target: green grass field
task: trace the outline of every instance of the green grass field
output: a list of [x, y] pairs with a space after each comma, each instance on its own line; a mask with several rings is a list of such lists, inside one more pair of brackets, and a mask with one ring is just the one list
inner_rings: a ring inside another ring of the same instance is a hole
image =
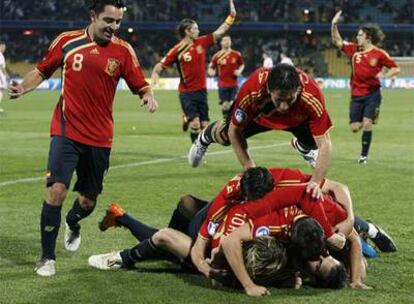
[[[201, 168], [193, 169], [188, 166], [185, 156], [190, 145], [188, 135], [181, 132], [180, 125], [181, 113], [176, 92], [156, 92], [161, 107], [158, 112], [151, 115], [138, 106], [136, 98], [126, 92], [118, 93], [115, 108], [116, 133], [111, 159], [111, 169], [105, 181], [105, 188], [94, 213], [82, 223], [82, 245], [78, 252], [71, 254], [64, 250], [62, 228], [57, 243], [57, 276], [50, 278], [39, 278], [32, 270], [40, 251], [39, 216], [45, 190], [42, 178], [46, 165], [49, 140], [49, 122], [59, 93], [34, 92], [16, 102], [2, 101], [6, 112], [0, 118], [0, 303], [252, 303], [377, 303], [414, 303], [414, 203], [414, 148], [413, 125], [414, 107], [412, 90], [385, 90], [379, 125], [375, 128], [369, 164], [363, 167], [356, 163], [360, 150], [360, 135], [351, 134], [347, 126], [348, 91], [326, 91], [327, 106], [336, 127], [331, 131], [334, 153], [328, 177], [346, 183], [351, 189], [356, 214], [379, 223], [393, 237], [398, 246], [398, 253], [382, 254], [380, 258], [369, 261], [368, 284], [375, 288], [371, 291], [355, 291], [348, 289], [338, 291], [307, 289], [297, 291], [272, 289], [271, 297], [253, 300], [240, 292], [222, 288], [214, 290], [202, 276], [180, 273], [179, 267], [167, 262], [148, 262], [138, 265], [137, 271], [121, 271], [103, 272], [87, 267], [88, 255], [108, 252], [134, 246], [137, 241], [124, 229], [112, 229], [104, 233], [99, 231], [97, 225], [109, 202], [118, 201], [132, 214], [151, 225], [162, 227], [167, 225], [171, 211], [182, 194], [191, 193], [206, 199], [212, 198], [226, 181], [240, 171], [240, 166], [229, 148], [212, 147], [206, 163]], [[299, 168], [311, 172], [307, 166], [288, 144], [290, 134], [282, 132], [270, 132], [248, 140], [257, 164], [264, 166], [283, 166]], [[209, 94], [213, 120], [220, 117], [216, 91]], [[63, 216], [71, 206], [75, 194], [70, 193], [64, 205]]]

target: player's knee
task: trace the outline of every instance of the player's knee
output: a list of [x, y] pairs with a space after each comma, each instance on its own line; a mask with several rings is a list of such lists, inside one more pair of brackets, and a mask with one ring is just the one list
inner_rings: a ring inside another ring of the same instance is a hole
[[189, 124], [190, 128], [194, 130], [199, 130], [200, 128], [200, 121], [198, 117], [197, 117], [193, 119], [192, 119]]
[[201, 128], [202, 130], [208, 127], [209, 125], [209, 121], [201, 121]]
[[92, 210], [95, 208], [96, 204], [96, 196], [86, 195], [81, 194], [79, 197], [79, 203], [82, 208], [86, 210]]
[[171, 229], [169, 228], [163, 228], [159, 230], [151, 237], [151, 239], [154, 245], [160, 248], [166, 248], [172, 242], [171, 235]]
[[356, 133], [357, 132], [361, 129], [362, 126], [361, 123], [357, 122], [358, 123], [352, 123], [351, 122], [350, 127], [352, 131], [352, 132]]
[[226, 101], [222, 103], [222, 110], [225, 111], [229, 111], [231, 107], [232, 103], [232, 101]]
[[62, 205], [62, 204], [66, 197], [67, 193], [67, 189], [65, 185], [61, 183], [55, 183], [49, 187], [48, 190], [48, 202], [53, 205], [58, 206]]
[[362, 127], [363, 131], [371, 131], [373, 126], [372, 120], [367, 120], [369, 119], [365, 120], [364, 119]]

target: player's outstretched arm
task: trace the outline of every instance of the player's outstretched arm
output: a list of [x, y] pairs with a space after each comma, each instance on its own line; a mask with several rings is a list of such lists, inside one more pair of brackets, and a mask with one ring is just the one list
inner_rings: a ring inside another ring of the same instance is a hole
[[233, 0], [229, 0], [230, 10], [230, 12], [226, 19], [224, 23], [223, 23], [213, 32], [213, 36], [215, 41], [219, 40], [220, 38], [224, 36], [224, 35], [230, 28], [233, 24], [235, 20], [236, 16], [236, 11], [235, 7], [234, 2]]
[[153, 94], [152, 90], [149, 90], [145, 93], [144, 93], [141, 99], [141, 106], [147, 106], [148, 110], [150, 113], [154, 113], [158, 108], [158, 103]]
[[336, 226], [342, 234], [343, 233], [346, 237], [350, 234], [353, 228], [354, 222], [354, 216], [352, 200], [350, 193], [349, 188], [345, 185], [336, 181], [326, 180], [322, 188], [322, 192], [327, 193], [333, 193], [336, 200], [339, 204], [343, 206], [347, 213], [347, 219]]
[[363, 260], [361, 245], [360, 241], [359, 236], [355, 229], [353, 230], [347, 239], [350, 241], [351, 247], [350, 252], [351, 276], [351, 280], [350, 287], [354, 289], [371, 289], [373, 288], [368, 286], [363, 283], [366, 275], [365, 263], [364, 265]]
[[327, 173], [331, 157], [332, 151], [332, 146], [329, 133], [322, 136], [314, 137], [316, 143], [319, 150], [318, 159], [317, 157], [315, 168], [311, 179], [307, 187], [306, 191], [311, 194], [311, 196], [318, 199], [322, 197], [322, 192], [319, 186], [324, 179]]
[[252, 280], [249, 275], [247, 271], [243, 260], [242, 245], [242, 241], [247, 241], [252, 239], [251, 226], [247, 223], [242, 226], [238, 228], [229, 235], [222, 238], [221, 242], [221, 246], [227, 261], [234, 273], [237, 278], [244, 288], [246, 293], [250, 296], [260, 296], [271, 295], [268, 289], [262, 286], [256, 285]]
[[342, 49], [343, 44], [343, 40], [341, 36], [340, 35], [337, 25], [341, 16], [342, 12], [342, 10], [341, 10], [337, 12], [333, 18], [331, 24], [331, 38], [334, 45], [336, 46], [340, 49]]
[[151, 74], [151, 85], [154, 87], [158, 85], [159, 84], [159, 80], [161, 72], [165, 69], [164, 68], [161, 62], [158, 62], [154, 67]]
[[43, 80], [43, 76], [37, 69], [33, 69], [33, 70], [26, 74], [22, 82], [20, 83], [14, 82], [16, 81], [11, 81], [8, 88], [8, 94], [11, 99], [15, 99], [18, 98], [24, 94], [25, 94], [36, 88]]
[[228, 134], [229, 138], [229, 140], [238, 159], [244, 168], [247, 169], [256, 166], [254, 162], [251, 158], [248, 152], [248, 146], [247, 141], [244, 135], [243, 136], [242, 128], [236, 126], [232, 123], [230, 123]]

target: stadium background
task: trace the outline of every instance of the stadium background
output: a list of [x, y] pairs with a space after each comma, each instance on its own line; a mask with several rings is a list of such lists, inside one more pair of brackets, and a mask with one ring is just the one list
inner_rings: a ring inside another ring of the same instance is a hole
[[[0, 303], [74, 303], [126, 303], [245, 303], [253, 301], [241, 293], [222, 289], [215, 290], [200, 276], [182, 274], [171, 264], [159, 262], [142, 264], [138, 270], [131, 272], [103, 273], [89, 269], [85, 264], [90, 254], [106, 252], [134, 245], [135, 240], [124, 231], [116, 230], [101, 234], [95, 227], [110, 200], [118, 200], [133, 214], [152, 225], [160, 227], [167, 225], [169, 215], [180, 195], [191, 192], [207, 199], [212, 197], [224, 182], [241, 169], [230, 150], [219, 147], [212, 148], [203, 167], [196, 171], [188, 167], [184, 158], [189, 146], [188, 138], [180, 130], [180, 112], [176, 90], [155, 92], [160, 104], [159, 112], [152, 116], [136, 108], [136, 98], [128, 92], [118, 92], [115, 105], [116, 135], [111, 161], [112, 166], [105, 184], [105, 190], [94, 214], [82, 224], [83, 243], [79, 252], [73, 256], [63, 251], [61, 230], [58, 242], [58, 275], [46, 281], [35, 277], [32, 268], [39, 252], [38, 212], [43, 194], [43, 173], [47, 155], [49, 120], [59, 93], [45, 91], [32, 93], [15, 103], [3, 99], [6, 112], [0, 116], [0, 273]], [[328, 177], [347, 183], [352, 191], [356, 213], [377, 222], [389, 232], [397, 242], [399, 252], [370, 261], [368, 284], [375, 287], [374, 291], [327, 291], [306, 289], [299, 292], [272, 289], [273, 296], [258, 302], [272, 303], [279, 299], [285, 303], [331, 303], [335, 301], [346, 303], [414, 303], [414, 243], [412, 239], [414, 207], [412, 200], [414, 193], [414, 145], [412, 135], [414, 108], [413, 104], [414, 50], [413, 0], [324, 1], [320, 0], [237, 0], [238, 22], [231, 31], [234, 49], [240, 50], [246, 61], [245, 77], [262, 63], [262, 52], [270, 52], [276, 63], [280, 52], [286, 52], [296, 64], [315, 76], [330, 79], [334, 87], [345, 88], [350, 72], [349, 61], [330, 44], [330, 20], [338, 8], [344, 9], [344, 19], [338, 27], [344, 38], [353, 39], [359, 23], [367, 21], [378, 22], [387, 36], [384, 47], [394, 57], [404, 57], [397, 60], [403, 68], [398, 86], [406, 89], [385, 89], [380, 123], [376, 128], [370, 163], [366, 168], [355, 165], [361, 139], [349, 132], [347, 124], [348, 89], [325, 90], [328, 108], [336, 124], [332, 132], [334, 156]], [[0, 39], [7, 43], [6, 58], [10, 75], [14, 78], [20, 78], [41, 59], [50, 42], [62, 31], [84, 27], [89, 22], [83, 0], [58, 0], [28, 1], [0, 0]], [[192, 17], [198, 21], [202, 34], [214, 30], [227, 14], [227, 1], [206, 1], [129, 0], [120, 35], [133, 45], [148, 76], [152, 67], [177, 40], [174, 30], [177, 23], [182, 17]], [[288, 166], [310, 171], [287, 145], [289, 136], [280, 133], [257, 136], [249, 142], [256, 161], [265, 166]], [[220, 117], [216, 90], [211, 90], [209, 96], [213, 120]], [[45, 84], [46, 89], [59, 89], [58, 81]], [[70, 194], [64, 207], [67, 211], [75, 194]], [[162, 74], [167, 77], [178, 77], [175, 70]], [[60, 79], [60, 72], [53, 76]]]

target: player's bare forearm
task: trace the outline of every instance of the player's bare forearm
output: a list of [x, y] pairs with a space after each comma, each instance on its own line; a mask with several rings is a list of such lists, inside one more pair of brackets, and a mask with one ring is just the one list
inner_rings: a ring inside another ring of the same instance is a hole
[[[352, 228], [354, 221], [354, 216], [352, 200], [349, 189], [347, 186], [341, 183], [329, 180], [326, 180], [321, 190], [325, 193], [332, 192], [334, 195], [336, 200], [339, 204], [343, 206], [347, 213], [347, 218], [350, 222]], [[349, 232], [347, 233], [341, 232], [347, 235], [351, 231], [347, 231]]]
[[326, 176], [331, 158], [332, 151], [332, 147], [329, 135], [329, 132], [323, 136], [319, 137], [315, 137], [315, 139], [319, 152], [314, 171], [312, 175], [311, 181], [315, 182], [318, 184], [320, 184]]
[[236, 277], [245, 289], [250, 287], [255, 286], [255, 284], [250, 277], [248, 273], [244, 264], [242, 250], [242, 241], [245, 241], [251, 239], [250, 227], [246, 224], [244, 224], [229, 235], [221, 239], [221, 248], [222, 248], [227, 261]]
[[40, 85], [43, 80], [44, 80], [43, 76], [37, 69], [33, 69], [33, 70], [27, 73], [21, 83], [12, 82], [10, 83], [8, 91], [10, 98], [17, 98], [31, 91]]
[[393, 78], [397, 76], [400, 72], [400, 68], [396, 67], [389, 69], [385, 74], [384, 76], [388, 78]]
[[161, 62], [158, 62], [154, 67], [151, 74], [151, 84], [154, 86], [158, 85], [159, 81], [159, 79], [160, 75], [164, 68]]
[[211, 67], [209, 67], [208, 70], [208, 75], [211, 77], [215, 76], [216, 72], [216, 70]]
[[365, 267], [363, 263], [362, 257], [362, 253], [361, 244], [357, 233], [354, 228], [350, 235], [347, 239], [351, 242], [350, 255], [351, 278], [351, 286], [355, 286], [357, 287], [363, 285], [363, 279], [365, 275]]
[[333, 18], [331, 24], [331, 38], [334, 45], [336, 46], [340, 49], [342, 49], [343, 44], [343, 40], [340, 34], [337, 26], [339, 22], [339, 20], [341, 16], [342, 11], [341, 10], [337, 12]]
[[195, 243], [192, 248], [191, 251], [191, 259], [192, 261], [199, 271], [208, 277], [208, 271], [206, 274], [206, 267], [206, 263], [205, 259], [206, 259], [205, 255], [205, 251], [207, 247], [208, 241], [198, 236]]
[[253, 167], [255, 167], [255, 163], [254, 162], [251, 158], [248, 152], [248, 146], [247, 141], [243, 134], [242, 133], [242, 129], [238, 127], [235, 126], [231, 123], [229, 127], [228, 135], [233, 149], [238, 159], [242, 166], [246, 169]]
[[224, 35], [230, 28], [234, 22], [235, 21], [236, 13], [235, 6], [233, 0], [229, 0], [229, 4], [230, 8], [229, 14], [224, 23], [223, 23], [213, 32], [213, 36], [215, 41], [219, 40], [220, 38], [224, 36]]

